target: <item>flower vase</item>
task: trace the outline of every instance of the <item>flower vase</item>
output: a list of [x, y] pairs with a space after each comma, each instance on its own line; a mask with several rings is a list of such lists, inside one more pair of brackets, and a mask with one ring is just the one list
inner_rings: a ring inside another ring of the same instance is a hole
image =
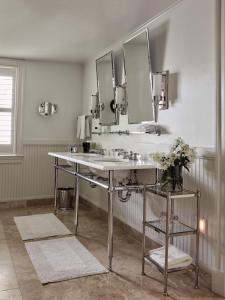
[[162, 191], [171, 192], [179, 192], [183, 190], [183, 181], [182, 170], [182, 166], [176, 165], [174, 166], [172, 166], [165, 170], [163, 172], [161, 180], [161, 187]]

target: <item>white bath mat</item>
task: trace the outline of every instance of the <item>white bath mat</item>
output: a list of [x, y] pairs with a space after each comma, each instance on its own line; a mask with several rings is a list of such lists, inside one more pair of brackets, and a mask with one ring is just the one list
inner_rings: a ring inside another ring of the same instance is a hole
[[20, 233], [22, 240], [38, 239], [43, 238], [55, 236], [67, 235], [72, 233], [65, 227], [65, 226], [54, 214], [50, 213], [46, 214], [42, 214], [25, 216], [14, 217], [15, 222], [18, 229]]
[[42, 284], [53, 282], [66, 280], [91, 275], [104, 273], [108, 272], [106, 268], [98, 262], [98, 261], [78, 240], [74, 237], [68, 237], [66, 238], [61, 238], [41, 241], [31, 242], [26, 242], [25, 245], [28, 253], [35, 269]]

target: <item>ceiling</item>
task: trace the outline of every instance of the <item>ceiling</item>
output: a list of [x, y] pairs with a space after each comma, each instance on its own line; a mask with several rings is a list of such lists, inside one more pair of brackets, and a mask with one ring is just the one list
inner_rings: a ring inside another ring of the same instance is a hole
[[122, 38], [142, 24], [173, 4], [177, 0], [0, 0], [0, 57], [17, 58], [41, 60], [67, 61], [74, 62], [83, 62]]

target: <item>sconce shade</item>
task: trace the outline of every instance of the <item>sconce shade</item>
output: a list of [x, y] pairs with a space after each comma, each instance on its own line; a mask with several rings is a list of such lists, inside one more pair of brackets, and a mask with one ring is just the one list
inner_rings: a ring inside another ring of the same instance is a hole
[[57, 111], [57, 105], [50, 102], [44, 101], [46, 102], [43, 102], [39, 105], [38, 110], [39, 114], [43, 117], [47, 117], [52, 115], [56, 113]]
[[91, 95], [91, 109], [96, 109], [96, 107], [98, 103], [97, 95]]

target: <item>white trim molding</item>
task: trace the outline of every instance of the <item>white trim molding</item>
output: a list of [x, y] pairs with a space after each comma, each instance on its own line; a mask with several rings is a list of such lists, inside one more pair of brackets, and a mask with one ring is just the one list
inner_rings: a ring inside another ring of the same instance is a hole
[[6, 202], [10, 203], [23, 201], [34, 200], [41, 200], [54, 199], [54, 194], [44, 195], [45, 194], [38, 196], [40, 195], [35, 196], [31, 195], [32, 196], [17, 197], [13, 198], [13, 200], [10, 198], [0, 199], [0, 203], [4, 203]]
[[[24, 87], [25, 64], [24, 60], [20, 60], [10, 59], [0, 58], [0, 65], [4, 66], [15, 67], [16, 69], [16, 96], [15, 107], [14, 116], [15, 120], [14, 125], [14, 131], [13, 129], [14, 134], [13, 139], [14, 137], [13, 148], [9, 154], [13, 154], [22, 153], [23, 151], [23, 142], [22, 144], [23, 138], [22, 140], [23, 134], [23, 109]], [[8, 150], [7, 153], [8, 155]]]
[[224, 138], [225, 130], [225, 57], [224, 59], [225, 53], [225, 0], [217, 0], [217, 42], [216, 40], [217, 48], [217, 95], [216, 99], [217, 105], [216, 110], [217, 114], [216, 118], [217, 122], [216, 127], [216, 136], [217, 140], [216, 151], [217, 155], [216, 159], [217, 177], [217, 202], [216, 219], [215, 219], [217, 231], [216, 243], [215, 264], [214, 268], [212, 272], [212, 290], [221, 296], [225, 297], [225, 269], [224, 271], [225, 254], [223, 249], [225, 240], [224, 235], [225, 214], [224, 210], [225, 208], [224, 189], [225, 179], [223, 175], [225, 168], [225, 136]]
[[72, 145], [80, 143], [80, 142], [77, 141], [72, 139], [64, 139], [66, 140], [60, 139], [28, 139], [24, 139], [24, 145], [69, 145], [67, 146]]
[[3, 164], [14, 163], [21, 163], [23, 161], [24, 157], [24, 155], [22, 154], [0, 154], [0, 164], [5, 163]]

